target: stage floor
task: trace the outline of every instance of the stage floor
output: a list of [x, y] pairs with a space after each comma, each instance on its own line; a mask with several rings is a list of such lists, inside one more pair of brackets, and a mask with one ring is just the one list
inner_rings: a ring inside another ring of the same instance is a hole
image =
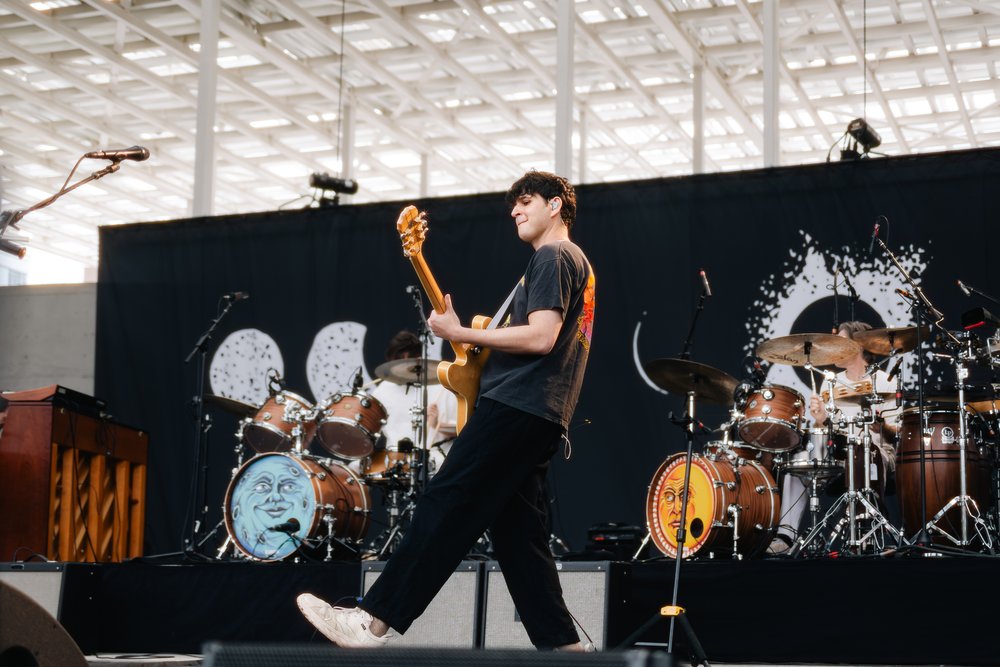
[[[679, 600], [712, 664], [995, 665], [1000, 659], [1000, 639], [993, 610], [1000, 598], [1000, 557], [972, 555], [955, 557], [847, 557], [810, 560], [691, 561], [682, 564]], [[55, 616], [94, 664], [148, 664], [158, 656], [169, 656], [173, 667], [203, 655], [205, 642], [327, 645], [300, 616], [293, 601], [299, 592], [311, 591], [331, 601], [356, 597], [362, 590], [362, 563], [273, 563], [225, 562], [168, 564], [138, 560], [117, 564], [2, 564], [0, 580], [16, 585], [32, 572], [59, 578]], [[604, 562], [596, 564], [602, 582], [591, 599], [572, 603], [596, 606], [598, 613], [589, 630], [602, 637], [605, 649], [662, 647], [667, 641], [668, 622], [660, 618], [641, 631], [671, 599], [674, 561], [648, 563]], [[688, 656], [686, 638], [677, 628], [678, 656]], [[451, 618], [422, 618], [427, 624], [450, 625]], [[480, 627], [478, 647], [490, 629]], [[483, 563], [480, 572], [484, 580], [491, 563]], [[475, 594], [484, 595], [482, 583]]]

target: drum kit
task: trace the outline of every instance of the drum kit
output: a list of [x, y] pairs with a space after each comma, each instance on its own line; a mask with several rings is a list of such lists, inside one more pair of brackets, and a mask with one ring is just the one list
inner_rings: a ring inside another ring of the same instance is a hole
[[[385, 556], [399, 541], [410, 513], [438, 458], [429, 456], [425, 441], [426, 391], [418, 391], [425, 398], [410, 410], [414, 436], [389, 444], [381, 432], [389, 417], [385, 405], [362, 386], [360, 373], [351, 387], [337, 392], [315, 405], [300, 395], [286, 390], [279, 375], [269, 372], [269, 397], [259, 406], [221, 396], [207, 395], [204, 403], [240, 418], [235, 437], [237, 462], [225, 495], [222, 518], [228, 535], [215, 557], [222, 559], [232, 546], [234, 556], [254, 561], [307, 560]], [[412, 358], [389, 361], [376, 368], [376, 381], [415, 386], [419, 390], [438, 381], [432, 372], [438, 361]], [[371, 523], [373, 488], [382, 491], [388, 510], [388, 528], [372, 542], [365, 542]]]
[[[748, 558], [765, 555], [793, 498], [782, 500], [779, 483], [788, 475], [802, 482], [810, 519], [788, 551], [788, 556], [823, 556], [838, 551], [872, 554], [916, 543], [928, 535], [935, 545], [992, 551], [996, 527], [998, 423], [1000, 419], [1000, 386], [993, 385], [987, 395], [967, 400], [965, 379], [970, 362], [1000, 372], [1000, 345], [991, 339], [983, 346], [965, 332], [937, 339], [934, 355], [954, 361], [959, 381], [956, 388], [941, 395], [903, 393], [898, 373], [902, 354], [918, 349], [918, 340], [927, 341], [928, 328], [901, 327], [861, 331], [852, 338], [830, 334], [795, 334], [762, 341], [755, 353], [760, 360], [804, 368], [812, 379], [813, 394], [819, 396], [828, 418], [824, 424], [810, 424], [807, 414], [808, 400], [795, 388], [767, 382], [763, 369], [744, 382], [718, 369], [683, 358], [656, 359], [644, 365], [645, 374], [659, 387], [688, 397], [692, 419], [695, 400], [729, 407], [729, 419], [711, 433], [722, 434], [691, 455], [682, 556]], [[677, 557], [686, 453], [670, 455], [658, 468], [648, 488], [646, 507], [648, 538], [665, 556]], [[828, 369], [861, 358], [864, 352], [885, 358], [866, 366], [864, 378], [854, 383]], [[886, 478], [896, 461], [895, 483], [904, 527], [896, 527], [885, 515]], [[822, 498], [840, 492], [824, 512]], [[919, 532], [911, 543], [902, 531]], [[879, 367], [897, 364], [888, 375]]]

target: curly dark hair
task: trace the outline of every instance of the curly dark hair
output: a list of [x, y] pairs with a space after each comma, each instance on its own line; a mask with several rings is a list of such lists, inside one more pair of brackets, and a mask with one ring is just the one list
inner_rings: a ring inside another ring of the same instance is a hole
[[419, 358], [422, 352], [422, 344], [418, 336], [407, 330], [401, 330], [390, 340], [385, 353], [386, 360], [393, 360], [405, 358]]
[[567, 179], [550, 172], [531, 170], [525, 174], [511, 185], [506, 194], [506, 201], [509, 206], [513, 206], [516, 200], [523, 195], [539, 195], [547, 202], [556, 197], [560, 198], [562, 202], [560, 213], [564, 224], [571, 229], [576, 220], [576, 197], [574, 188]]

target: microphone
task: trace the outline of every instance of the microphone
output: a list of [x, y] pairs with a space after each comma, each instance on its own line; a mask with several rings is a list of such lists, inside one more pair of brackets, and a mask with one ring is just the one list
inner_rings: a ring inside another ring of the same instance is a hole
[[701, 279], [703, 285], [704, 291], [706, 297], [711, 297], [712, 294], [705, 269], [699, 270], [699, 275]]
[[287, 521], [268, 528], [266, 529], [270, 531], [288, 533], [290, 534], [298, 531], [300, 527], [300, 522], [294, 517]]
[[874, 226], [869, 249], [868, 253], [870, 256], [873, 252], [876, 237], [877, 238], [880, 227], [880, 225], [877, 221]]
[[148, 149], [138, 145], [123, 149], [96, 151], [85, 153], [83, 157], [93, 159], [109, 159], [115, 161], [128, 160], [143, 161], [149, 158], [150, 154]]
[[409, 294], [418, 294], [420, 293], [420, 289], [418, 286], [414, 285], [410, 285], [406, 287], [406, 292]]
[[890, 372], [887, 377], [887, 382], [892, 382], [897, 375], [904, 360], [902, 356], [898, 360], [895, 365]]
[[8, 240], [0, 238], [0, 251], [6, 252], [16, 256], [20, 259], [23, 259], [27, 251], [26, 247], [18, 245]]
[[971, 289], [960, 280], [956, 281], [958, 288], [963, 292], [966, 297], [971, 297], [972, 293]]
[[250, 297], [249, 293], [240, 291], [225, 294], [223, 297], [224, 300], [235, 302], [247, 299]]
[[358, 367], [353, 382], [353, 390], [356, 392], [360, 390], [364, 382], [361, 367]]

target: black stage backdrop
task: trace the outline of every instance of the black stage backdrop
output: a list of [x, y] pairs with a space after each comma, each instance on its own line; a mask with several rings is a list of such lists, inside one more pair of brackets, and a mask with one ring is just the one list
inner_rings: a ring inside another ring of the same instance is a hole
[[[764, 339], [791, 333], [829, 330], [834, 322], [850, 319], [852, 309], [844, 274], [860, 294], [855, 315], [878, 326], [902, 326], [913, 320], [894, 289], [906, 285], [878, 245], [868, 254], [874, 223], [883, 215], [879, 233], [946, 316], [949, 329], [960, 329], [960, 313], [987, 302], [962, 296], [956, 278], [995, 294], [1000, 270], [992, 264], [1000, 238], [993, 195], [1000, 173], [1000, 150], [907, 157], [579, 187], [579, 221], [573, 235], [592, 260], [597, 277], [596, 323], [590, 365], [572, 429], [572, 460], [556, 460], [551, 474], [555, 533], [575, 549], [584, 548], [588, 527], [610, 521], [643, 526], [647, 487], [661, 462], [684, 448], [684, 435], [667, 417], [683, 412], [683, 397], [660, 390], [640, 371], [642, 362], [680, 354], [702, 289], [698, 269], [706, 269], [713, 293], [697, 322], [690, 358], [741, 378], [746, 376], [745, 355]], [[247, 399], [261, 394], [267, 367], [282, 368], [289, 390], [319, 402], [331, 388], [349, 386], [354, 369], [347, 360], [362, 357], [366, 380], [382, 360], [386, 341], [401, 328], [416, 328], [417, 315], [405, 287], [418, 282], [402, 254], [394, 223], [403, 203], [382, 203], [102, 228], [98, 300], [96, 394], [107, 401], [115, 418], [151, 432], [146, 554], [177, 550], [191, 522], [184, 517], [192, 494], [196, 449], [191, 400], [197, 389], [196, 364], [183, 361], [215, 316], [221, 295], [238, 290], [250, 293], [220, 322], [207, 355], [206, 391]], [[522, 271], [531, 250], [518, 241], [501, 193], [415, 202], [431, 216], [424, 253], [442, 288], [451, 294], [461, 317], [493, 312]], [[235, 418], [215, 410], [208, 450], [209, 526], [218, 521], [236, 460]], [[807, 393], [806, 377], [787, 366], [773, 366], [768, 380]], [[698, 405], [699, 417], [710, 427], [723, 423], [729, 406]], [[939, 364], [927, 372], [933, 381], [947, 381], [954, 376]], [[834, 271], [840, 276], [839, 299], [832, 292]], [[907, 363], [907, 383], [913, 384], [913, 364]], [[240, 364], [251, 358], [258, 364], [249, 370]]]

